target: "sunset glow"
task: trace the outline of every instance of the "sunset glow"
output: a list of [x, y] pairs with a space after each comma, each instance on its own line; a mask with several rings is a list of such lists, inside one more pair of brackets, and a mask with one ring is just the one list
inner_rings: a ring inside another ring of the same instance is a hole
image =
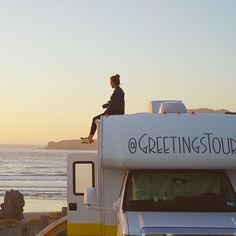
[[77, 139], [88, 134], [92, 117], [103, 112], [101, 105], [108, 101], [113, 91], [109, 84], [109, 77], [117, 73], [121, 76], [121, 86], [126, 94], [126, 113], [146, 112], [148, 108], [148, 102], [152, 100], [165, 99], [178, 99], [183, 101], [188, 108], [199, 108], [206, 107], [214, 109], [227, 109], [231, 111], [236, 111], [236, 100], [235, 96], [236, 80], [236, 49], [235, 45], [236, 39], [236, 0], [211, 0], [175, 1], [171, 0], [89, 1], [85, 0], [77, 1], [71, 0], [67, 1], [45, 0], [19, 1], [15, 0], [0, 2], [0, 20], [1, 24], [0, 51], [0, 95], [0, 143], [6, 144], [13, 143], [46, 144], [49, 140], [57, 141], [65, 139]]

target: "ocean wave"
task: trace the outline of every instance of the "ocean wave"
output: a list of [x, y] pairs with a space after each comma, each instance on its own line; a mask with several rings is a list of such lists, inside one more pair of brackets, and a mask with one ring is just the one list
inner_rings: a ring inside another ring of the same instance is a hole
[[39, 199], [62, 199], [62, 200], [66, 199], [67, 185], [67, 175], [66, 171], [67, 167], [67, 156], [69, 152], [63, 151], [55, 151], [42, 149], [38, 149], [38, 147], [26, 146], [21, 147], [17, 146], [12, 146], [2, 147], [0, 146], [0, 196], [4, 196], [6, 191], [13, 189], [22, 192], [25, 197]]

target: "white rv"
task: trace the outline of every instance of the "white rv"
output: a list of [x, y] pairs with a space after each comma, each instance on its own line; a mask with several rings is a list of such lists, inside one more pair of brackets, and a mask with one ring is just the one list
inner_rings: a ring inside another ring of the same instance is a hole
[[192, 114], [184, 113], [184, 105], [180, 102], [172, 102], [155, 103], [151, 105], [153, 113], [112, 116], [102, 118], [99, 123], [98, 138], [98, 152], [88, 151], [68, 156], [68, 236], [148, 236], [193, 235], [236, 235], [236, 116], [215, 114]]

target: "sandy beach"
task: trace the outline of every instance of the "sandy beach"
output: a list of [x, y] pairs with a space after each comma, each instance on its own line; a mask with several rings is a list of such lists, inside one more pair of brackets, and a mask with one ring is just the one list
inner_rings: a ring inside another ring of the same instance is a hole
[[62, 212], [27, 212], [25, 213], [24, 214], [24, 219], [21, 221], [12, 220], [8, 219], [0, 219], [0, 236], [22, 236], [24, 231], [25, 232], [30, 232], [30, 235], [34, 235], [36, 234], [42, 229], [47, 226], [47, 222], [49, 224], [58, 219], [62, 216]]
[[29, 235], [35, 235], [43, 228], [47, 226], [46, 224], [49, 224], [56, 220], [62, 216], [62, 207], [66, 207], [66, 201], [62, 200], [30, 199], [25, 198], [25, 202], [24, 211], [23, 216], [24, 214], [24, 220], [19, 221], [12, 219], [0, 219], [0, 236], [22, 236], [24, 231], [25, 232], [27, 231], [32, 233]]
[[62, 207], [66, 207], [67, 205], [67, 200], [57, 200], [37, 199], [33, 199], [25, 198], [25, 202], [24, 211], [25, 214], [35, 212], [35, 213], [50, 212], [56, 212], [61, 211]]

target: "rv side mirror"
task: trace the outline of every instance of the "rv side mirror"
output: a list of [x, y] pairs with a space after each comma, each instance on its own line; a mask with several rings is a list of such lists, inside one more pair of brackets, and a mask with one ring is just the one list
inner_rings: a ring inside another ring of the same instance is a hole
[[95, 205], [96, 193], [95, 188], [91, 187], [89, 187], [85, 190], [84, 195], [84, 204], [87, 205]]

